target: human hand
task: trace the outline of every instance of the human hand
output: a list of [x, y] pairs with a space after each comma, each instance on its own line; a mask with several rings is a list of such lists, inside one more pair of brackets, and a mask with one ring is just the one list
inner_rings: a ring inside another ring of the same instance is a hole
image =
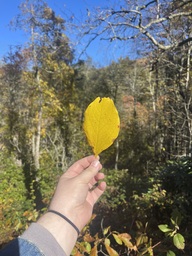
[[94, 205], [98, 199], [103, 193], [106, 187], [106, 183], [103, 181], [96, 185], [98, 181], [102, 180], [104, 178], [104, 174], [98, 172], [101, 170], [102, 166], [99, 161], [95, 156], [88, 156], [74, 163], [61, 177], [58, 184], [54, 195], [50, 205], [49, 209], [54, 210], [59, 212], [65, 216], [73, 222], [77, 227], [80, 231], [87, 223], [91, 217]]
[[[74, 163], [60, 178], [50, 205], [49, 210], [52, 210], [58, 212], [66, 217], [80, 230], [85, 226], [90, 219], [92, 214], [94, 204], [103, 193], [106, 187], [106, 183], [104, 181], [100, 181], [104, 178], [104, 173], [99, 173], [102, 167], [98, 159], [93, 156], [88, 156]], [[45, 228], [50, 232], [67, 255], [70, 255], [77, 238], [77, 233], [74, 227], [67, 221], [66, 221], [57, 214], [48, 211], [36, 222]], [[99, 180], [99, 185], [95, 186]]]

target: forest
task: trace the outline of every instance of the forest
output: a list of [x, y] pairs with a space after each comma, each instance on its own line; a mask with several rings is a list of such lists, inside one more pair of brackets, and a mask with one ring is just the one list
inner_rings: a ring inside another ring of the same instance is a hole
[[123, 0], [117, 4], [104, 9], [98, 8], [88, 13], [84, 23], [80, 24], [78, 28], [81, 37], [89, 35], [89, 39], [85, 49], [96, 39], [105, 40], [111, 45], [114, 41], [122, 42], [122, 45], [131, 41], [138, 44], [139, 57], [134, 59], [124, 56], [106, 66], [96, 67], [90, 59], [75, 61], [75, 51], [67, 35], [68, 23], [42, 0], [24, 0], [20, 7], [20, 11], [13, 25], [17, 29], [26, 31], [29, 37], [28, 44], [12, 47], [5, 53], [0, 65], [0, 248], [25, 230], [33, 222], [46, 211], [60, 175], [76, 160], [93, 153], [87, 142], [82, 126], [85, 108], [97, 97], [110, 97], [114, 101], [120, 116], [121, 123], [119, 136], [110, 148], [101, 153], [100, 157], [106, 177], [107, 189], [95, 207], [92, 219], [81, 233], [71, 255], [77, 256], [86, 255], [97, 255], [166, 256], [192, 255], [192, 77], [192, 0]]

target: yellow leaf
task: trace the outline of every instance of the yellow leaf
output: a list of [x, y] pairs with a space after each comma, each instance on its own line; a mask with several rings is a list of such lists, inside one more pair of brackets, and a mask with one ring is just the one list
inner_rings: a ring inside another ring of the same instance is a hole
[[114, 234], [113, 235], [113, 236], [116, 242], [120, 245], [122, 245], [123, 242], [122, 241], [119, 237], [118, 235]]
[[98, 255], [97, 246], [96, 244], [92, 249], [90, 253], [90, 256], [97, 256]]
[[131, 249], [134, 250], [135, 247], [134, 246], [131, 242], [130, 239], [131, 241], [131, 236], [127, 233], [123, 233], [118, 235], [119, 239], [121, 239], [121, 240], [125, 245], [126, 246]]
[[118, 256], [119, 255], [116, 250], [113, 249], [110, 245], [110, 241], [107, 237], [104, 242], [105, 246], [106, 249], [109, 255], [110, 256]]
[[104, 228], [103, 233], [105, 235], [108, 233], [111, 227], [109, 226], [106, 228]]
[[120, 121], [117, 109], [116, 108], [112, 99], [108, 98], [103, 98], [97, 97], [87, 108], [85, 112], [85, 117], [83, 127], [88, 140], [89, 144], [93, 149], [93, 151], [96, 156], [113, 144], [114, 141], [117, 137], [119, 133], [120, 127]]

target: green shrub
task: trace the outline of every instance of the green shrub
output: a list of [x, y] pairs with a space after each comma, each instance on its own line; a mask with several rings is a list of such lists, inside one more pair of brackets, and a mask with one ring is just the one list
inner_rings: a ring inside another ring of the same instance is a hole
[[0, 244], [4, 243], [8, 241], [16, 235], [26, 228], [28, 222], [36, 219], [38, 214], [33, 207], [33, 202], [30, 200], [28, 200], [26, 188], [25, 187], [23, 171], [21, 167], [17, 164], [15, 160], [12, 156], [8, 156], [4, 153], [1, 153], [0, 156]]
[[126, 182], [128, 174], [127, 170], [105, 170], [107, 169], [103, 170], [106, 176], [107, 188], [107, 189], [103, 196], [101, 197], [100, 202], [102, 202], [106, 207], [107, 208], [111, 210], [117, 210], [118, 207], [125, 204], [126, 202]]
[[175, 207], [177, 207], [181, 213], [182, 212], [187, 218], [191, 218], [192, 212], [192, 163], [192, 159], [188, 157], [184, 157], [174, 161], [169, 161], [167, 165], [163, 170], [161, 173], [160, 177], [162, 181], [162, 188], [165, 189], [174, 202]]

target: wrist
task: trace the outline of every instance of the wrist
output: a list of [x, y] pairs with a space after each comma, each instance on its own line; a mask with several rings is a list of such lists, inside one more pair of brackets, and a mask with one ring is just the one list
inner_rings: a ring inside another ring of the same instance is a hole
[[64, 215], [57, 211], [53, 210], [49, 210], [47, 211], [55, 214], [60, 217], [64, 220], [68, 222], [76, 231], [77, 232], [77, 236], [79, 236], [80, 232], [76, 225], [69, 219]]
[[55, 238], [58, 243], [62, 248], [67, 255], [71, 255], [70, 254], [76, 242], [77, 238], [77, 232], [71, 224], [59, 216], [54, 213], [50, 212], [47, 212], [36, 222], [41, 225], [49, 231]]

